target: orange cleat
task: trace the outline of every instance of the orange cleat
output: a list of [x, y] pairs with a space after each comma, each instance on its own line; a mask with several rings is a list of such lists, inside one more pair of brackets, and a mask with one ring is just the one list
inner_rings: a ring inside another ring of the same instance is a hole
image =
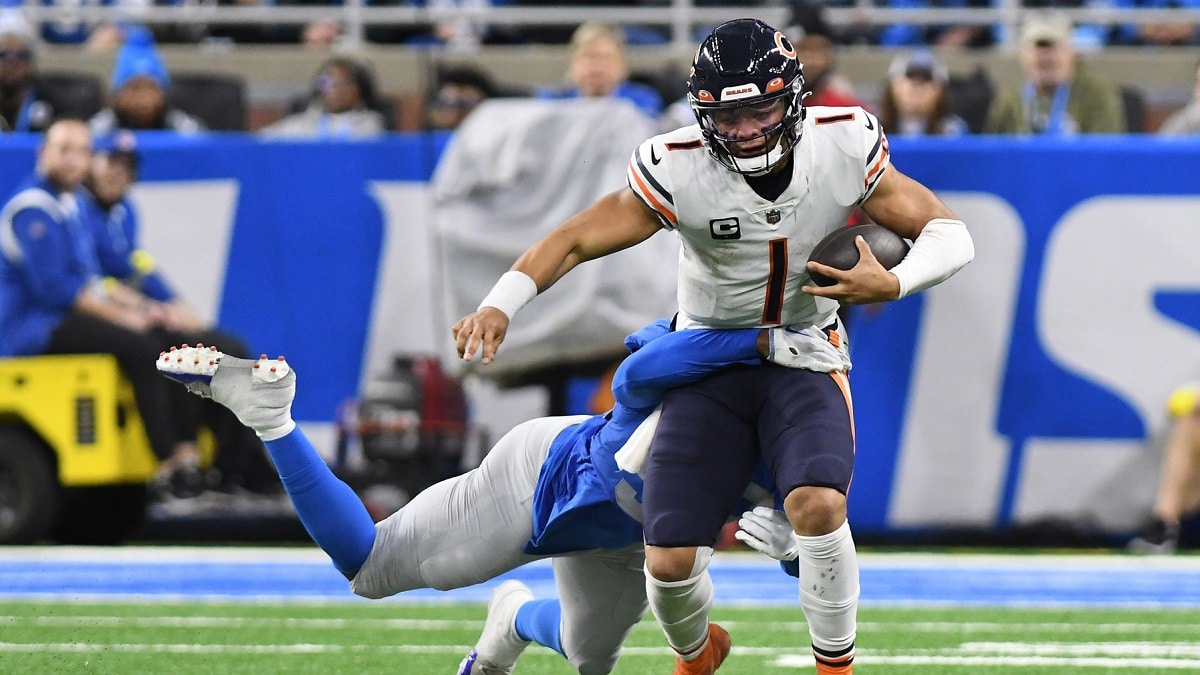
[[673, 675], [713, 675], [729, 654], [731, 646], [730, 636], [725, 629], [715, 623], [710, 623], [708, 641], [700, 655], [694, 661], [686, 661], [677, 656]]

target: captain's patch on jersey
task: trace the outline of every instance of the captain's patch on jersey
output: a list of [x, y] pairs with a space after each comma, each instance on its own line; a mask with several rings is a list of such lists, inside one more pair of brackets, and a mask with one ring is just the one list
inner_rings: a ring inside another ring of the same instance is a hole
[[741, 235], [739, 219], [736, 217], [723, 218], [710, 220], [710, 231], [713, 239], [718, 240], [733, 240], [740, 239]]

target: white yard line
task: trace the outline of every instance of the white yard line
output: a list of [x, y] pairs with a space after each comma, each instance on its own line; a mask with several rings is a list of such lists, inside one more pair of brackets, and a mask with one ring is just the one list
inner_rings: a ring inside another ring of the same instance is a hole
[[[1057, 655], [1048, 650], [1036, 655], [964, 654], [955, 649], [940, 650], [933, 654], [877, 654], [864, 650], [856, 656], [857, 663], [874, 665], [919, 665], [973, 667], [1026, 667], [1093, 668], [1141, 670], [1149, 668], [1191, 670], [1200, 669], [1200, 659], [1170, 658], [1168, 652], [1172, 645], [1163, 645], [1163, 650], [1141, 649], [1127, 658], [1065, 654]], [[102, 653], [215, 654], [281, 654], [364, 653], [461, 654], [470, 650], [470, 645], [334, 645], [313, 643], [264, 645], [197, 644], [81, 643], [24, 643], [0, 642], [0, 653]], [[810, 667], [814, 664], [811, 655], [790, 653], [774, 648], [733, 647], [734, 655], [776, 657], [767, 665], [784, 668]], [[664, 647], [628, 647], [622, 653], [624, 657], [661, 657], [670, 651]], [[1004, 650], [1028, 649], [1039, 645], [1020, 643], [993, 643], [998, 647], [1005, 644]], [[530, 650], [529, 655], [559, 657], [547, 649]]]

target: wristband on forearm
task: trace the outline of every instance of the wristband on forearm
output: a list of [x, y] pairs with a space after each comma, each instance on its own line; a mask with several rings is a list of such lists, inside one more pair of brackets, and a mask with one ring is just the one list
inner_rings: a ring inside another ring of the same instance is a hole
[[507, 272], [500, 278], [477, 308], [492, 307], [502, 312], [511, 320], [515, 313], [536, 296], [538, 292], [537, 286], [533, 279], [523, 272], [513, 270]]
[[939, 218], [928, 222], [903, 260], [889, 271], [898, 279], [900, 287], [899, 298], [927, 289], [947, 279], [971, 261], [974, 256], [973, 243], [964, 223], [958, 220]]

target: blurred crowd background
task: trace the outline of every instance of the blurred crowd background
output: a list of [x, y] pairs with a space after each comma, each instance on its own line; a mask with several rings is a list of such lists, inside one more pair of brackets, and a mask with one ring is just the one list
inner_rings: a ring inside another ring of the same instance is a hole
[[[686, 72], [695, 45], [711, 25], [738, 14], [755, 15], [783, 28], [799, 46], [813, 93], [846, 94], [827, 103], [860, 103], [881, 114], [923, 96], [958, 118], [948, 129], [955, 134], [1018, 130], [988, 124], [989, 111], [1027, 79], [1026, 46], [1035, 52], [1040, 31], [1042, 49], [1060, 53], [1059, 61], [1086, 66], [1087, 77], [1115, 87], [1121, 110], [1119, 127], [1081, 130], [1159, 133], [1166, 119], [1195, 100], [1200, 4], [1191, 0], [1119, 0], [1051, 2], [1044, 0], [908, 0], [817, 3], [747, 2], [574, 2], [459, 0], [330, 3], [241, 0], [214, 2], [46, 1], [6, 7], [1, 24], [5, 125], [17, 129], [15, 82], [28, 77], [59, 115], [91, 117], [108, 103], [121, 84], [119, 55], [131, 46], [152, 52], [162, 63], [153, 75], [170, 103], [212, 130], [269, 131], [295, 135], [314, 123], [314, 106], [374, 111], [349, 134], [451, 128], [481, 99], [500, 96], [638, 96], [638, 105], [668, 126], [688, 122], [686, 108], [671, 107], [683, 95]], [[273, 127], [284, 118], [309, 110], [310, 119]], [[903, 87], [905, 79], [929, 85], [913, 95]], [[891, 133], [916, 131], [912, 124], [890, 129]], [[579, 77], [592, 77], [594, 84], [581, 86]], [[338, 86], [349, 78], [354, 90]]]

